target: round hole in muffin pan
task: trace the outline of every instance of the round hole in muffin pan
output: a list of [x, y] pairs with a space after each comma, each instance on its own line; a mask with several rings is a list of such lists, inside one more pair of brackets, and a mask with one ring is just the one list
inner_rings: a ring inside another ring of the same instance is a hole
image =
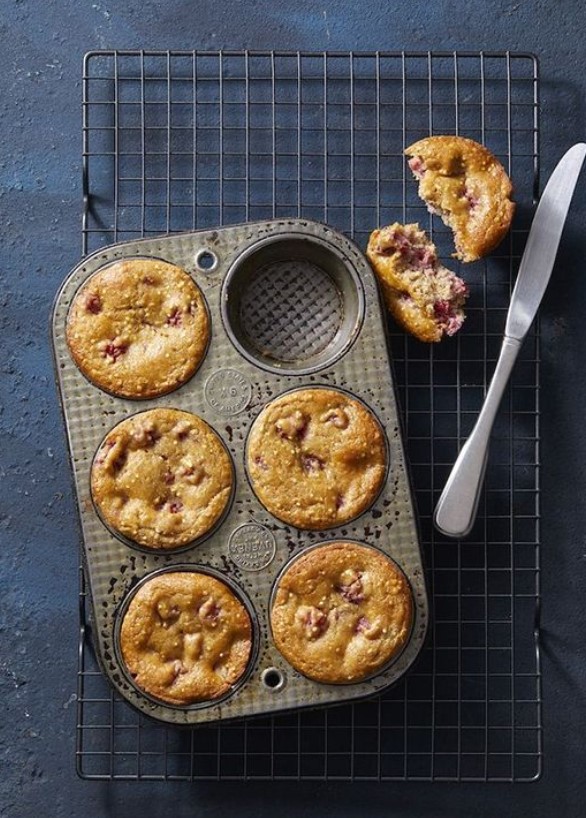
[[208, 274], [214, 272], [218, 267], [218, 258], [216, 254], [207, 249], [202, 248], [196, 253], [195, 262], [198, 269]]
[[331, 365], [347, 351], [358, 334], [364, 315], [364, 294], [358, 275], [352, 264], [337, 247], [318, 237], [292, 234], [263, 239], [249, 248], [237, 258], [227, 273], [223, 287], [221, 303], [222, 316], [228, 336], [239, 352], [254, 364], [274, 373], [299, 375], [312, 373]]
[[284, 686], [286, 682], [285, 674], [279, 669], [275, 667], [264, 668], [261, 674], [261, 682], [266, 689], [275, 692], [279, 692]]

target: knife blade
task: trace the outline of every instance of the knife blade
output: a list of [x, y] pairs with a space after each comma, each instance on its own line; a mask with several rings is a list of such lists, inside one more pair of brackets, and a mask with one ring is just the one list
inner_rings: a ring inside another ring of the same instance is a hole
[[537, 207], [511, 298], [500, 355], [481, 411], [472, 432], [460, 452], [435, 509], [434, 524], [441, 533], [453, 537], [464, 537], [470, 532], [475, 519], [486, 467], [490, 435], [501, 400], [523, 341], [535, 317], [551, 276], [564, 225], [579, 175], [586, 156], [586, 143], [577, 143], [566, 152], [552, 173]]

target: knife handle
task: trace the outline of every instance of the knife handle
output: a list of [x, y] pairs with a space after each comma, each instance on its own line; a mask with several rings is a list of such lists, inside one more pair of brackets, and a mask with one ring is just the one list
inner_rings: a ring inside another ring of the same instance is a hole
[[505, 336], [498, 360], [481, 412], [471, 433], [459, 454], [435, 509], [434, 524], [439, 531], [448, 536], [457, 538], [467, 536], [474, 524], [486, 468], [489, 442], [493, 426], [500, 403], [521, 346], [522, 341]]

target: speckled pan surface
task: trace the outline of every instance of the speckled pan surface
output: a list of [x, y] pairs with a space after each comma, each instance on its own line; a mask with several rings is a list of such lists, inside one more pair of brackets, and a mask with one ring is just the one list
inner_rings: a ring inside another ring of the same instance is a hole
[[[351, 241], [323, 224], [295, 219], [244, 224], [220, 229], [128, 242], [101, 249], [81, 262], [66, 279], [56, 299], [53, 318], [54, 354], [76, 486], [83, 537], [83, 548], [92, 606], [94, 644], [104, 672], [121, 695], [143, 712], [165, 722], [187, 725], [350, 700], [376, 693], [399, 679], [413, 663], [423, 645], [428, 622], [428, 605], [420, 546], [407, 473], [382, 312], [375, 280], [367, 261]], [[330, 685], [313, 682], [293, 670], [270, 642], [268, 609], [275, 580], [289, 560], [308, 546], [339, 539], [369, 543], [391, 556], [405, 572], [414, 593], [415, 615], [411, 638], [399, 657], [374, 678], [352, 685]], [[90, 471], [93, 457], [105, 434], [123, 418], [146, 409], [165, 406], [194, 412], [215, 428], [233, 457], [236, 482], [234, 497], [223, 522], [208, 538], [176, 553], [146, 552], [116, 538], [100, 521], [90, 494]], [[206, 356], [194, 377], [179, 389], [155, 400], [125, 400], [105, 393], [85, 379], [72, 360], [64, 337], [68, 310], [77, 289], [94, 272], [117, 258], [149, 255], [176, 264], [191, 274], [205, 296], [211, 319], [211, 340]], [[321, 532], [301, 531], [278, 521], [256, 500], [245, 470], [245, 443], [252, 423], [265, 404], [288, 390], [310, 386], [344, 389], [364, 402], [376, 415], [387, 434], [389, 462], [385, 483], [373, 506], [351, 523]], [[203, 706], [175, 707], [154, 701], [134, 687], [120, 661], [117, 640], [120, 613], [135, 585], [153, 572], [175, 566], [206, 570], [227, 578], [254, 612], [256, 638], [246, 679], [230, 696]], [[275, 667], [282, 681], [272, 688], [262, 680], [278, 678], [265, 672]]]

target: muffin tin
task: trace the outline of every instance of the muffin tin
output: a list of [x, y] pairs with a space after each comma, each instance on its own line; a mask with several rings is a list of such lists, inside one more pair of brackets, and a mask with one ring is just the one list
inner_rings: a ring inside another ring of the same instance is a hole
[[[54, 356], [76, 486], [91, 607], [93, 642], [103, 671], [119, 693], [138, 710], [167, 723], [187, 725], [351, 700], [377, 693], [403, 676], [423, 647], [429, 616], [424, 574], [385, 334], [386, 323], [373, 274], [361, 251], [347, 238], [321, 223], [289, 218], [123, 243], [102, 249], [82, 261], [67, 277], [56, 299], [53, 316]], [[310, 681], [292, 668], [277, 651], [270, 638], [269, 609], [273, 585], [286, 564], [308, 546], [342, 540], [366, 543], [391, 556], [404, 572], [414, 592], [414, 620], [410, 638], [400, 655], [374, 677], [357, 683], [336, 686]], [[173, 552], [148, 552], [120, 539], [103, 525], [90, 496], [90, 471], [93, 457], [105, 434], [121, 420], [145, 409], [166, 406], [194, 412], [214, 427], [233, 457], [236, 483], [233, 500], [221, 524], [203, 541]], [[373, 506], [352, 522], [323, 531], [305, 531], [279, 522], [258, 502], [250, 486], [245, 469], [245, 445], [250, 426], [265, 404], [288, 390], [312, 386], [343, 389], [364, 402], [375, 413], [387, 435], [389, 461], [385, 483]], [[155, 257], [175, 264], [190, 273], [203, 292], [211, 317], [211, 339], [205, 359], [192, 379], [175, 391], [155, 399], [129, 400], [111, 396], [89, 382], [73, 363], [65, 338], [67, 312], [78, 289], [93, 272], [117, 259], [138, 256]], [[172, 569], [205, 571], [226, 579], [253, 613], [255, 635], [251, 663], [242, 682], [225, 699], [180, 707], [156, 701], [135, 687], [121, 662], [118, 643], [119, 623], [134, 587], [155, 572]]]

